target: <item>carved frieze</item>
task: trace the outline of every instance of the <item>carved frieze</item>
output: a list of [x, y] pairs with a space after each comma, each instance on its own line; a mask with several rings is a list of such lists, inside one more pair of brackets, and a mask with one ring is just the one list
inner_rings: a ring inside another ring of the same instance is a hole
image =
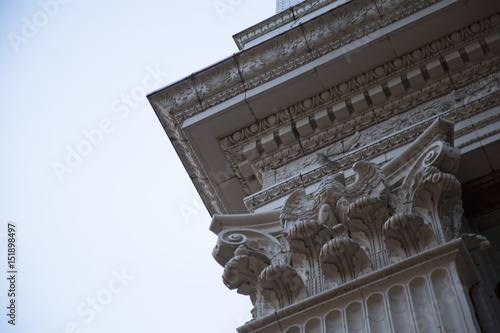
[[[168, 91], [168, 96], [162, 97], [171, 99], [169, 103], [163, 103], [166, 107], [163, 112], [173, 113], [180, 122], [223, 102], [250, 88], [256, 87], [304, 65], [347, 44], [361, 40], [375, 30], [385, 27], [393, 21], [402, 19], [424, 9], [438, 1], [422, 0], [408, 7], [397, 1], [383, 1], [376, 7], [372, 1], [361, 0], [351, 1], [330, 13], [326, 13], [305, 25], [305, 32], [299, 27], [292, 29], [282, 36], [277, 36], [269, 43], [258, 45], [239, 54], [235, 59], [239, 66], [240, 78], [234, 70], [234, 60], [228, 60], [206, 70], [195, 74], [174, 86], [174, 91]], [[500, 23], [500, 17], [496, 15], [488, 19], [478, 22], [463, 30], [455, 33], [428, 46], [426, 51], [415, 51], [407, 58], [401, 58], [394, 61], [393, 65], [396, 71], [402, 71], [412, 64], [410, 57], [419, 61], [430, 54], [437, 54], [461, 44], [473, 36], [478, 36]], [[383, 66], [376, 69], [373, 78], [391, 75], [387, 70], [391, 67]], [[356, 86], [372, 83], [369, 76], [358, 77]], [[199, 84], [208, 77], [212, 84], [208, 89]], [[392, 18], [379, 14], [380, 8], [386, 8]], [[226, 73], [230, 73], [230, 77], [217, 77], [217, 73]], [[352, 91], [343, 87], [339, 87], [345, 93]], [[196, 92], [202, 92], [198, 97]], [[328, 30], [332, 33], [323, 33]]]
[[317, 20], [303, 25], [304, 33], [308, 42], [309, 47], [314, 50], [332, 42], [333, 38], [337, 43], [336, 47], [340, 47], [364, 35], [377, 29], [383, 25], [376, 7], [372, 0], [363, 0], [361, 1], [353, 1], [336, 9], [336, 10], [324, 15]]
[[208, 104], [204, 107], [210, 107], [216, 104], [207, 100], [211, 97], [225, 92], [226, 98], [233, 97], [244, 90], [236, 88], [243, 83], [239, 72], [238, 65], [235, 59], [231, 57], [222, 62], [217, 66], [211, 67], [200, 73], [194, 77], [195, 86], [197, 94], [200, 100]]

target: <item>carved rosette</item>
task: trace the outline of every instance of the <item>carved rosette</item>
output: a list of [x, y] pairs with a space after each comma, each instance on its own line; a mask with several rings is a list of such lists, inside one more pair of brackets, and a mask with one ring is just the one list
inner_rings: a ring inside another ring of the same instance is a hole
[[[219, 239], [214, 254], [218, 262], [225, 266], [223, 280], [228, 287], [250, 296], [255, 307], [253, 313], [255, 317], [261, 317], [329, 289], [337, 287], [395, 263], [405, 260], [459, 237], [460, 233], [462, 212], [461, 185], [453, 174], [457, 171], [460, 153], [452, 146], [453, 126], [448, 122], [438, 119], [426, 132], [398, 157], [381, 168], [365, 160], [352, 166], [356, 176], [354, 183], [347, 185], [342, 174], [326, 175], [313, 193], [307, 194], [306, 189], [300, 189], [291, 194], [282, 207], [278, 221], [273, 221], [275, 228], [272, 235], [250, 228], [230, 229], [219, 232]], [[478, 248], [484, 251], [489, 245], [488, 240], [474, 235], [462, 235], [463, 242], [469, 249]], [[253, 213], [246, 216], [251, 221]]]

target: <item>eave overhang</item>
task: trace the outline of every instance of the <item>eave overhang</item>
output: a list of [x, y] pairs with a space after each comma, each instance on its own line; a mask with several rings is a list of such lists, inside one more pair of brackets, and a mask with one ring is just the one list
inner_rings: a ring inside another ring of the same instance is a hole
[[[220, 139], [240, 129], [262, 120], [282, 110], [373, 69], [489, 16], [492, 12], [500, 11], [500, 2], [481, 0], [407, 1], [353, 0], [337, 6], [331, 2], [316, 9], [322, 11], [318, 15], [310, 13], [302, 18], [300, 23], [273, 35], [272, 28], [259, 44], [247, 46], [242, 51], [171, 85], [150, 94], [148, 98], [174, 147], [202, 198], [210, 214], [231, 214], [244, 213], [248, 211], [243, 202], [248, 195], [248, 191], [234, 170], [221, 147]], [[310, 0], [300, 4], [305, 8], [315, 2]], [[349, 117], [335, 122], [345, 122]], [[335, 7], [327, 11], [329, 5]]]

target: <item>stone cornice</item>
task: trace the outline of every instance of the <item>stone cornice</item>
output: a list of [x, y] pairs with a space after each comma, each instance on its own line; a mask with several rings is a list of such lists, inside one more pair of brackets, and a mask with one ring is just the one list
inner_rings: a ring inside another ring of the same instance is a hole
[[[399, 78], [405, 82], [405, 90], [409, 89], [412, 85], [408, 82], [407, 73], [415, 69], [423, 69], [424, 75], [433, 80], [429, 73], [430, 70], [426, 70], [426, 65], [438, 59], [441, 63], [446, 63], [445, 56], [447, 52], [457, 51], [461, 54], [466, 54], [464, 46], [474, 41], [487, 46], [484, 37], [499, 29], [500, 16], [496, 15], [451, 34], [379, 66], [304, 100], [282, 110], [278, 110], [273, 114], [242, 129], [237, 130], [225, 137], [230, 147], [240, 144], [246, 144], [256, 137], [261, 137], [272, 131], [277, 133], [279, 128], [290, 123], [292, 118], [311, 116], [315, 113], [338, 103], [345, 102], [348, 107], [350, 113], [354, 113], [352, 97], [364, 94], [368, 104], [380, 108], [384, 106], [369, 99], [375, 98], [368, 93], [373, 88], [381, 86], [385, 100], [381, 103], [387, 105], [387, 101], [391, 95], [388, 86], [388, 81]], [[334, 113], [331, 118], [335, 118]]]
[[295, 25], [298, 20], [306, 14], [314, 15], [314, 13], [328, 5], [335, 4], [341, 5], [347, 1], [333, 0], [307, 0], [283, 11], [243, 31], [234, 35], [233, 38], [240, 50], [244, 49], [247, 43], [251, 42], [271, 32], [288, 24]]
[[[415, 69], [422, 69], [434, 59], [446, 64], [443, 54], [455, 50], [465, 55], [464, 45], [474, 40], [485, 46], [484, 36], [498, 29], [498, 23], [488, 18], [469, 27], [462, 29], [436, 41], [366, 72], [340, 84], [282, 110], [264, 119], [258, 121], [242, 129], [237, 130], [225, 137], [231, 146], [241, 143], [246, 144], [256, 137], [262, 136], [272, 131], [277, 132], [279, 128], [290, 123], [292, 117], [296, 118], [314, 115], [314, 113], [344, 101], [349, 107], [349, 111], [353, 113], [351, 97], [364, 93], [368, 100], [367, 104], [375, 104], [370, 98], [368, 91], [376, 87], [381, 86], [388, 92], [387, 81], [400, 77], [402, 81], [408, 82], [406, 74]], [[385, 96], [386, 101], [389, 96]], [[428, 72], [424, 74], [429, 76]]]
[[[443, 8], [449, 7], [466, 6], [459, 1], [452, 0], [411, 2], [355, 0], [318, 16], [282, 34], [230, 57], [210, 67], [159, 91], [152, 93], [148, 97], [184, 165], [210, 213], [243, 212], [245, 208], [240, 204], [235, 203], [247, 193], [253, 193], [257, 190], [255, 182], [249, 186], [239, 169], [238, 161], [230, 158], [230, 170], [217, 180], [205, 171], [206, 167], [216, 174], [221, 171], [208, 167], [207, 157], [200, 153], [199, 147], [193, 147], [191, 143], [193, 133], [185, 127], [187, 123], [201, 133], [197, 126], [203, 122], [213, 119], [238, 106], [237, 102], [245, 105], [247, 114], [236, 128], [251, 123], [250, 116], [253, 120], [267, 117], [271, 108], [261, 116], [257, 115], [256, 108], [252, 109], [253, 100], [248, 99], [249, 94], [261, 94], [257, 88], [268, 82], [273, 84], [286, 73], [307, 67], [314, 72], [317, 60], [326, 61], [322, 57], [337, 53], [336, 57], [347, 56], [352, 53], [354, 47], [363, 48], [378, 38], [391, 29], [396, 31], [412, 20], [420, 20], [420, 15], [415, 15], [403, 24], [392, 24], [419, 12], [434, 4], [433, 9], [444, 15]], [[225, 144], [222, 139], [217, 158], [221, 162], [224, 152], [227, 156], [234, 153], [227, 138]], [[344, 92], [343, 98], [353, 99], [361, 93], [367, 97], [363, 87], [356, 90], [349, 89]], [[229, 195], [232, 199], [224, 198], [223, 190], [229, 183], [232, 191]], [[324, 93], [317, 98], [331, 102], [331, 96]], [[218, 139], [228, 133], [221, 130], [212, 139]], [[461, 37], [448, 46], [454, 47], [463, 42]], [[404, 62], [399, 73], [397, 68], [391, 75], [404, 74]], [[477, 25], [471, 25], [472, 35], [467, 32], [466, 37], [474, 35]], [[347, 102], [347, 109], [352, 112], [353, 102]], [[497, 15], [488, 23], [498, 24]], [[297, 108], [298, 114], [306, 115], [310, 110], [303, 113]], [[379, 80], [391, 74], [384, 72]], [[308, 108], [308, 101], [304, 101], [302, 105]], [[285, 118], [289, 113], [289, 107], [284, 113]], [[481, 34], [485, 27], [480, 23]], [[408, 86], [408, 82], [402, 81], [403, 85]], [[416, 60], [415, 66], [422, 64]], [[338, 84], [338, 89], [343, 90], [342, 86]], [[481, 47], [489, 47], [483, 43]], [[244, 173], [248, 173], [247, 165]]]
[[[300, 144], [295, 145], [288, 148], [292, 153], [287, 156], [286, 152], [280, 151], [275, 154], [268, 154], [263, 157], [261, 161], [255, 163], [256, 168], [262, 170], [270, 167], [275, 168], [282, 166], [296, 159], [299, 155], [294, 151], [300, 151], [305, 155], [309, 154], [340, 140], [348, 138], [356, 131], [361, 131], [374, 125], [411, 110], [421, 105], [434, 100], [464, 86], [483, 79], [487, 74], [488, 70], [498, 71], [500, 64], [500, 56], [488, 59], [479, 64], [467, 68], [467, 72], [473, 75], [465, 76], [461, 73], [450, 74], [450, 76], [431, 84], [424, 88], [405, 95], [401, 98], [397, 98], [389, 103], [381, 107], [374, 108], [373, 112], [367, 112], [359, 116], [353, 116], [352, 119], [307, 138], [302, 139]], [[421, 114], [420, 119], [424, 118]]]
[[[232, 36], [239, 49], [240, 50], [244, 49], [246, 44], [268, 33], [273, 30], [277, 29], [286, 25], [287, 24], [294, 22], [295, 18], [292, 8], [289, 8], [261, 22]], [[331, 0], [328, 2], [333, 2], [336, 0]], [[309, 3], [311, 1], [305, 1]]]
[[[444, 113], [440, 113], [433, 115], [422, 115], [427, 120], [409, 127], [404, 130], [344, 155], [328, 164], [316, 168], [310, 171], [297, 175], [245, 198], [245, 204], [250, 212], [275, 200], [290, 194], [298, 188], [309, 186], [318, 182], [326, 175], [346, 170], [355, 163], [362, 160], [369, 160], [398, 148], [406, 145], [414, 141], [438, 116], [454, 122], [458, 122], [464, 119], [468, 118], [492, 107], [500, 105], [500, 91], [496, 92], [462, 107]], [[470, 125], [455, 133], [455, 137], [459, 138], [466, 133], [475, 129], [474, 125]], [[459, 145], [459, 148], [463, 147], [478, 140], [472, 140]], [[347, 180], [348, 183], [354, 179], [352, 178]], [[490, 118], [499, 118], [496, 115]]]
[[353, 48], [360, 47], [364, 44], [363, 38], [369, 34], [426, 8], [439, 1], [435, 0], [406, 1], [384, 0], [353, 0], [271, 39], [266, 42], [243, 51], [185, 79], [150, 95], [149, 99], [157, 105], [161, 105], [159, 112], [160, 119], [174, 113], [178, 123], [198, 114], [243, 92], [259, 86], [314, 61], [314, 60], [354, 42], [360, 40], [359, 44], [342, 51], [349, 54]]
[[[237, 169], [239, 161], [235, 157], [243, 158], [242, 149], [251, 141], [272, 134], [274, 138], [279, 138], [279, 129], [291, 123], [294, 128], [293, 119], [309, 117], [314, 119], [314, 113], [326, 109], [331, 115], [331, 105], [343, 101], [338, 98], [343, 97], [349, 103], [351, 96], [364, 92], [367, 98], [368, 92], [374, 85], [381, 86], [388, 91], [387, 82], [394, 79], [394, 75], [388, 77], [383, 74], [387, 72], [398, 75], [408, 85], [403, 89], [411, 91], [401, 97], [391, 98], [385, 103], [373, 107], [373, 102], [368, 99], [367, 104], [374, 110], [357, 116], [351, 109], [352, 118], [336, 124], [334, 123], [328, 129], [324, 129], [309, 137], [299, 139], [295, 137], [296, 143], [288, 147], [283, 147], [272, 153], [265, 153], [259, 141], [255, 146], [263, 156], [259, 159], [254, 157], [252, 165], [262, 183], [261, 172], [270, 168], [275, 169], [343, 139], [348, 140], [354, 133], [413, 109], [417, 112], [412, 117], [411, 121], [401, 119], [399, 124], [411, 126], [414, 122], [425, 118], [426, 113], [415, 108], [430, 101], [481, 79], [490, 72], [498, 70], [500, 58], [484, 55], [481, 62], [474, 64], [471, 58], [464, 58], [461, 69], [450, 70], [449, 77], [442, 72], [439, 80], [433, 81], [431, 75], [429, 84], [414, 89], [408, 82], [409, 72], [423, 68], [428, 79], [430, 70], [429, 63], [447, 64], [446, 54], [457, 54], [466, 55], [471, 45], [482, 45], [486, 51], [489, 44], [484, 40], [499, 34], [490, 34], [498, 28], [493, 17], [456, 32], [368, 72], [277, 113], [221, 139], [221, 146], [242, 184], [246, 187], [246, 182]], [[386, 150], [365, 154], [365, 158], [373, 158], [388, 151]], [[300, 187], [302, 180], [297, 178], [290, 182]], [[360, 77], [368, 78], [366, 85], [358, 82]], [[346, 93], [342, 95], [342, 87], [352, 88]], [[286, 174], [282, 174], [281, 179], [287, 178]], [[268, 191], [276, 193], [276, 188]], [[395, 66], [399, 62], [405, 65]], [[386, 69], [394, 68], [392, 72]], [[255, 208], [252, 204], [249, 209]], [[252, 192], [247, 188], [248, 194]], [[417, 60], [415, 55], [420, 55]], [[245, 199], [248, 205], [249, 199]]]

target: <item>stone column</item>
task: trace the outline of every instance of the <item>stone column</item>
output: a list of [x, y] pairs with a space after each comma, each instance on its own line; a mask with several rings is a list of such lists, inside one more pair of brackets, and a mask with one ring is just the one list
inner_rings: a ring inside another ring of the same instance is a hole
[[353, 165], [355, 180], [347, 186], [342, 174], [326, 175], [312, 193], [308, 194], [305, 189], [298, 189], [289, 196], [279, 211], [255, 214], [214, 216], [211, 229], [219, 235], [213, 255], [224, 268], [223, 280], [228, 287], [249, 296], [254, 306], [252, 313], [255, 320], [240, 328], [239, 332], [324, 332], [365, 331], [369, 328], [371, 332], [441, 332], [447, 331], [480, 332], [468, 292], [480, 280], [467, 250], [488, 248], [489, 242], [483, 237], [471, 234], [460, 234], [462, 213], [461, 186], [455, 175], [458, 169], [460, 153], [453, 145], [453, 124], [438, 118], [421, 136], [396, 158], [381, 167], [364, 160]]

